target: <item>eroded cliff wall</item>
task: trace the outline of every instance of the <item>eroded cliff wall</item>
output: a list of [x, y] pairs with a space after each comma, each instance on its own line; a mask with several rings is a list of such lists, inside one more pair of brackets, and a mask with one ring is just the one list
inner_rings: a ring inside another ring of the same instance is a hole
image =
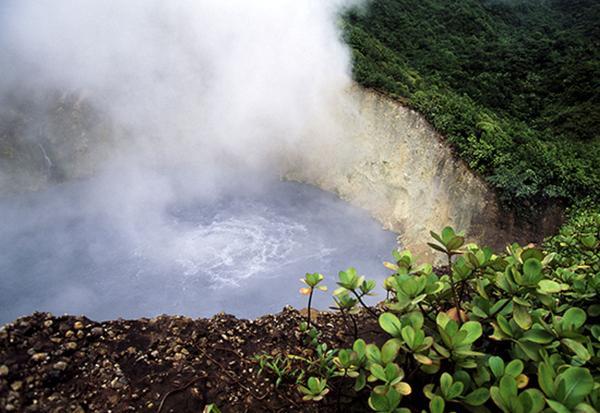
[[326, 159], [318, 157], [298, 159], [291, 163], [285, 175], [289, 179], [310, 183], [331, 192], [368, 211], [387, 228], [399, 234], [400, 243], [420, 256], [421, 260], [439, 260], [439, 254], [433, 254], [426, 242], [430, 240], [429, 231], [440, 231], [446, 224], [465, 231], [469, 240], [500, 248], [510, 241], [528, 242], [536, 241], [553, 230], [560, 221], [560, 209], [550, 211], [537, 222], [529, 223], [518, 220], [510, 213], [501, 211], [495, 195], [482, 178], [473, 173], [465, 163], [456, 158], [442, 138], [420, 114], [381, 94], [355, 86], [349, 92], [355, 107], [339, 111], [342, 138], [338, 156], [326, 155]]

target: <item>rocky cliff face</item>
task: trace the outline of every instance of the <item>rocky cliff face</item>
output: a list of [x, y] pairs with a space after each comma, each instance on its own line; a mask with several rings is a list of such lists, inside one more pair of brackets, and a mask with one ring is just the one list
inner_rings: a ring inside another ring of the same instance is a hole
[[0, 100], [0, 194], [40, 189], [53, 182], [59, 182], [84, 176], [90, 174], [102, 159], [106, 157], [112, 146], [114, 133], [109, 122], [104, 118], [79, 95], [52, 93], [47, 95], [24, 97], [20, 95], [4, 96]]
[[430, 240], [429, 230], [440, 231], [446, 224], [465, 231], [469, 240], [499, 248], [512, 241], [528, 242], [536, 241], [553, 230], [560, 223], [560, 209], [553, 209], [544, 214], [545, 218], [535, 223], [522, 222], [499, 208], [495, 194], [480, 177], [473, 173], [464, 162], [457, 159], [439, 134], [418, 113], [379, 93], [354, 87], [350, 92], [355, 103], [354, 110], [344, 110], [339, 112], [343, 147], [351, 149], [351, 155], [295, 160], [285, 176], [289, 179], [311, 183], [367, 210], [388, 229], [398, 233], [401, 245], [419, 255], [421, 259], [436, 260], [440, 255], [431, 256], [431, 250], [425, 243]]

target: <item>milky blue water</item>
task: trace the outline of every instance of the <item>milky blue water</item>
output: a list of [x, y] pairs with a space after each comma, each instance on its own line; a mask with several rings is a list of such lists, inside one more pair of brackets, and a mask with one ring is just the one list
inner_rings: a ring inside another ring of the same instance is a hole
[[[101, 199], [90, 200], [87, 181], [81, 181], [56, 186], [44, 191], [0, 199], [0, 323], [37, 311], [49, 311], [55, 314], [83, 314], [93, 319], [149, 317], [163, 313], [206, 317], [221, 311], [244, 317], [253, 317], [280, 310], [284, 305], [305, 306], [305, 297], [299, 295], [300, 279], [306, 272], [320, 272], [326, 275], [326, 283], [333, 291], [336, 272], [352, 265], [367, 276], [381, 281], [387, 273], [382, 263], [396, 246], [396, 235], [386, 231], [364, 211], [351, 206], [332, 195], [307, 185], [289, 182], [274, 182], [260, 190], [238, 191], [209, 200], [191, 197], [167, 204], [152, 212], [156, 205], [134, 205], [123, 211], [106, 211]], [[331, 304], [330, 293], [316, 296], [317, 307], [324, 308]], [[105, 198], [122, 196], [106, 191]]]

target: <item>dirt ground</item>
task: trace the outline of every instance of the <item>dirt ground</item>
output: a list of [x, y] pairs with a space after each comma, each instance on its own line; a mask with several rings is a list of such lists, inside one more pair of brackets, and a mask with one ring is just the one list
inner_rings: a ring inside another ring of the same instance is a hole
[[[334, 388], [321, 403], [303, 402], [293, 380], [286, 380], [276, 389], [273, 376], [266, 374], [257, 375], [258, 365], [253, 356], [260, 353], [309, 355], [312, 350], [304, 344], [298, 327], [306, 315], [289, 307], [278, 314], [265, 316], [255, 320], [241, 320], [229, 315], [219, 314], [209, 319], [193, 319], [176, 316], [164, 316], [148, 319], [95, 322], [83, 317], [66, 316], [56, 317], [46, 313], [37, 313], [3, 326], [0, 332], [0, 411], [31, 412], [200, 412], [207, 403], [215, 403], [225, 412], [309, 412], [366, 411], [365, 396], [352, 394], [351, 382], [347, 391]], [[339, 314], [323, 312], [316, 314], [317, 324], [323, 333], [321, 341], [336, 347], [350, 347], [354, 334]], [[376, 321], [364, 311], [357, 315], [359, 334], [378, 342]]]

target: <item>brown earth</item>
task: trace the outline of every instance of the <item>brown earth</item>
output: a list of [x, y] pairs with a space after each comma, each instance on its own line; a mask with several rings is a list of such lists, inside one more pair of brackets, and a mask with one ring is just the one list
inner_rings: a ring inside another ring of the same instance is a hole
[[[83, 317], [68, 316], [56, 317], [47, 313], [35, 313], [0, 328], [0, 411], [31, 412], [200, 412], [207, 403], [215, 403], [225, 412], [307, 412], [366, 411], [365, 396], [353, 394], [352, 383], [342, 388], [339, 400], [336, 385], [326, 398], [318, 404], [302, 401], [293, 379], [286, 379], [276, 390], [273, 376], [265, 373], [257, 375], [258, 366], [252, 357], [261, 353], [312, 356], [310, 346], [304, 345], [298, 326], [306, 317], [300, 311], [286, 307], [281, 313], [252, 320], [242, 320], [221, 313], [209, 319], [193, 319], [176, 316], [164, 316], [148, 319], [95, 322]], [[317, 314], [317, 323], [323, 334], [321, 341], [336, 347], [351, 347], [354, 333], [339, 314], [323, 312]], [[368, 341], [381, 341], [375, 320], [364, 311], [357, 315], [359, 334]]]

